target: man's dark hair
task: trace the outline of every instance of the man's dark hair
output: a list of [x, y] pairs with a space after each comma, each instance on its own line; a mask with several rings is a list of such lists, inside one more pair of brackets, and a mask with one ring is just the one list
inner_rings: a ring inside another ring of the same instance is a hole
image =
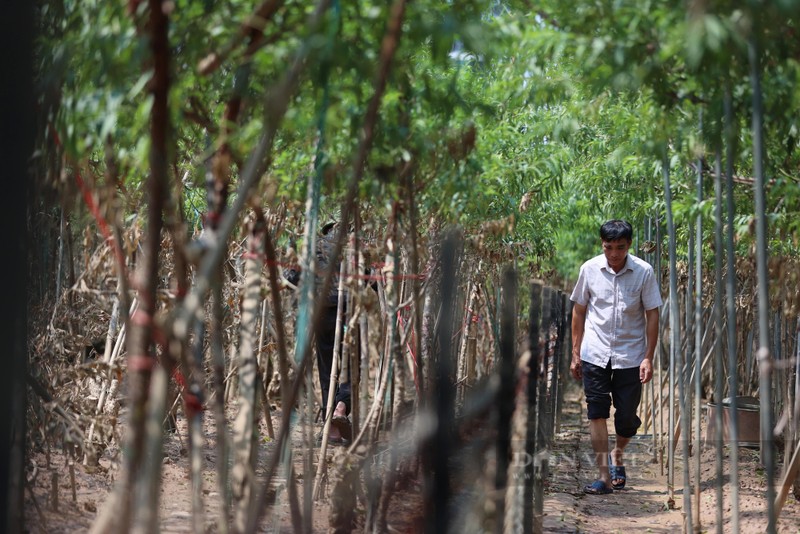
[[607, 242], [614, 241], [621, 239], [632, 240], [633, 231], [631, 224], [624, 220], [615, 219], [605, 222], [600, 228], [600, 236], [602, 240]]

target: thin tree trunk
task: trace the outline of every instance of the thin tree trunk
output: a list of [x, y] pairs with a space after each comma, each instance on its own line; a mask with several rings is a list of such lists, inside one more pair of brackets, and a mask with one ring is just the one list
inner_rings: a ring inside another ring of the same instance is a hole
[[234, 464], [231, 473], [232, 496], [235, 504], [234, 529], [237, 533], [244, 531], [254, 492], [255, 472], [258, 454], [256, 421], [258, 412], [257, 407], [258, 367], [256, 359], [256, 334], [261, 296], [261, 275], [263, 264], [263, 236], [266, 231], [266, 224], [260, 210], [256, 210], [255, 220], [251, 222], [248, 238], [248, 249], [245, 262], [245, 281], [242, 308], [238, 362], [239, 379], [238, 398], [239, 409], [233, 427]]
[[[103, 358], [103, 362], [108, 365], [107, 380], [102, 381], [101, 391], [99, 395], [95, 413], [98, 415], [103, 412], [106, 398], [106, 394], [115, 375], [111, 366], [111, 357], [113, 353], [114, 344], [119, 328], [119, 298], [113, 298], [112, 309], [106, 336], [105, 347]], [[95, 448], [92, 442], [94, 434], [95, 420], [93, 419], [90, 425], [87, 433], [86, 452], [83, 459], [83, 465], [96, 465], [97, 459]]]
[[[405, 364], [403, 354], [400, 345], [400, 335], [398, 328], [399, 303], [402, 296], [399, 278], [400, 269], [399, 256], [397, 203], [394, 203], [386, 259], [388, 277], [386, 290], [387, 302], [388, 345], [394, 368], [392, 415], [390, 433], [398, 439], [399, 424], [405, 392]], [[383, 483], [378, 513], [375, 524], [375, 532], [385, 532], [387, 527], [387, 514], [390, 501], [394, 490], [395, 474], [398, 462], [396, 447], [392, 447], [390, 451], [389, 463]]]
[[222, 297], [221, 281], [217, 279], [212, 287], [210, 329], [211, 404], [216, 428], [216, 444], [217, 456], [216, 460], [218, 489], [221, 497], [222, 509], [218, 518], [218, 527], [220, 531], [227, 534], [231, 507], [229, 484], [228, 456], [229, 452], [227, 425], [224, 402], [225, 386], [225, 359], [222, 335]]
[[[159, 0], [149, 0], [148, 25], [153, 66], [151, 85], [153, 96], [150, 126], [151, 143], [149, 156], [150, 172], [148, 183], [147, 237], [144, 247], [143, 261], [139, 270], [141, 308], [131, 319], [128, 331], [128, 361], [131, 414], [126, 460], [124, 464], [124, 489], [122, 505], [119, 515], [119, 530], [125, 532], [132, 528], [136, 531], [154, 532], [159, 491], [155, 490], [149, 498], [140, 494], [158, 488], [161, 463], [147, 470], [145, 449], [161, 449], [161, 436], [157, 436], [158, 443], [151, 448], [147, 442], [146, 414], [150, 394], [152, 370], [156, 363], [153, 348], [153, 322], [156, 311], [156, 294], [158, 282], [158, 253], [161, 241], [162, 215], [165, 203], [168, 174], [167, 164], [169, 121], [168, 99], [170, 50], [168, 39], [168, 20]], [[144, 510], [134, 509], [137, 504], [154, 511], [149, 517]], [[160, 379], [153, 392], [161, 395]]]
[[325, 403], [327, 409], [323, 416], [323, 431], [316, 474], [313, 485], [313, 500], [319, 500], [320, 496], [321, 481], [327, 465], [326, 457], [329, 433], [332, 420], [332, 415], [335, 409], [335, 404], [334, 400], [336, 395], [341, 356], [340, 352], [344, 309], [344, 288], [347, 262], [343, 260], [340, 264], [340, 269], [334, 341], [334, 349], [328, 387], [328, 394]]

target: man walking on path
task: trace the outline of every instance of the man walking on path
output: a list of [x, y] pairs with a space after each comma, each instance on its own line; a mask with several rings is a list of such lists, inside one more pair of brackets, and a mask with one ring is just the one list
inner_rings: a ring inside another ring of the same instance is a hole
[[[642, 386], [653, 378], [653, 361], [658, 333], [659, 308], [662, 304], [660, 291], [652, 266], [643, 260], [628, 253], [632, 240], [632, 226], [624, 220], [610, 220], [601, 225], [600, 232], [603, 253], [584, 263], [570, 298], [573, 302], [572, 333], [573, 351], [570, 369], [575, 380], [582, 380], [586, 399], [591, 441], [600, 477], [583, 489], [587, 494], [606, 494], [625, 487], [626, 475], [623, 458], [625, 448], [641, 424], [637, 411], [641, 397]], [[615, 446], [609, 455], [607, 421], [612, 400], [615, 408], [614, 422], [616, 437]]]
[[[321, 403], [323, 418], [328, 416], [327, 406], [334, 355], [336, 351], [336, 334], [339, 294], [339, 270], [336, 265], [330, 265], [330, 259], [338, 237], [339, 223], [334, 222], [324, 225], [316, 242], [315, 286], [318, 293], [320, 292], [323, 278], [320, 273], [324, 273], [327, 269], [334, 269], [331, 286], [327, 295], [317, 294], [317, 298], [325, 299], [325, 308], [315, 331], [315, 339], [319, 380], [321, 392]], [[334, 406], [328, 438], [330, 444], [348, 445], [352, 438], [352, 425], [348, 416], [351, 408], [351, 390], [349, 366], [345, 380], [334, 384]], [[294, 287], [300, 282], [300, 267], [293, 267], [284, 271], [284, 277]], [[339, 358], [341, 355], [343, 334], [342, 325], [340, 325]], [[320, 430], [317, 441], [321, 441], [322, 434]]]

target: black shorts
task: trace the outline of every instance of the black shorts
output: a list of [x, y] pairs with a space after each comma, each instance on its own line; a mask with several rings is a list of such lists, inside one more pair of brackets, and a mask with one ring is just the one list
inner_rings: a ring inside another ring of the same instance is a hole
[[641, 398], [642, 386], [639, 374], [639, 366], [623, 369], [611, 369], [611, 362], [604, 368], [582, 360], [582, 374], [589, 419], [608, 419], [610, 415], [610, 408], [612, 400], [615, 408], [614, 422], [616, 434], [622, 437], [633, 437], [641, 424], [637, 411]]

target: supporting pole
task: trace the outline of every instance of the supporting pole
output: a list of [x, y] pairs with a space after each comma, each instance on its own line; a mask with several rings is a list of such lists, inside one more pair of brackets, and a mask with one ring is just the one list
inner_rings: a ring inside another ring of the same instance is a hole
[[757, 40], [757, 25], [750, 38], [748, 48], [753, 98], [752, 107], [752, 122], [756, 234], [756, 245], [759, 339], [758, 360], [759, 364], [760, 436], [761, 451], [766, 480], [767, 534], [774, 534], [776, 527], [774, 504], [775, 499], [774, 476], [774, 456], [772, 430], [772, 411], [771, 388], [772, 360], [769, 348], [769, 294], [767, 264], [768, 260], [764, 164], [763, 137], [763, 107], [760, 80], [760, 53]]
[[[670, 180], [670, 172], [668, 156], [665, 152], [662, 168], [664, 183], [668, 237], [669, 265], [669, 302], [670, 344], [669, 377], [669, 421], [667, 430], [669, 434], [668, 443], [668, 502], [674, 506], [675, 421], [674, 398], [676, 360], [680, 358], [680, 330], [676, 264], [676, 245], [675, 230], [672, 213], [672, 200]], [[688, 510], [690, 502], [686, 502], [688, 496], [685, 494], [684, 510]]]
[[728, 389], [730, 400], [729, 443], [731, 534], [739, 534], [739, 472], [738, 463], [739, 459], [738, 402], [738, 364], [736, 330], [736, 294], [737, 290], [734, 239], [734, 225], [735, 207], [733, 193], [733, 161], [735, 150], [735, 136], [733, 120], [732, 97], [729, 84], [725, 92], [724, 105], [725, 119], [726, 157], [726, 176], [727, 236], [726, 245], [727, 259], [726, 298], [728, 353]]
[[[661, 337], [659, 334], [657, 342], [656, 354], [657, 364], [658, 386], [657, 420], [658, 424], [658, 446], [657, 451], [660, 468], [660, 475], [664, 476], [664, 471], [663, 452], [664, 448], [663, 441], [663, 416], [662, 412], [663, 400], [663, 359]], [[656, 275], [658, 282], [659, 288], [661, 288], [661, 231], [659, 218], [656, 216], [655, 227], [656, 225]], [[659, 317], [663, 316], [662, 312]], [[654, 417], [656, 416], [654, 411]]]
[[[700, 532], [702, 527], [700, 508], [701, 462], [701, 407], [702, 385], [702, 336], [703, 303], [702, 266], [702, 216], [699, 210], [696, 219], [695, 237], [696, 255], [696, 278], [695, 303], [695, 345], [694, 354], [695, 430], [694, 448], [696, 477], [694, 490], [695, 498], [695, 509], [696, 515], [694, 527], [696, 532]], [[697, 165], [697, 201], [698, 205], [703, 201], [703, 160], [699, 157]], [[702, 111], [700, 117], [700, 129], [702, 132]]]
[[500, 385], [497, 401], [497, 432], [495, 486], [496, 495], [496, 532], [503, 533], [506, 488], [508, 484], [507, 474], [511, 449], [511, 420], [514, 407], [515, 326], [516, 318], [516, 276], [512, 267], [507, 267], [502, 274], [502, 291], [501, 302], [497, 304], [500, 312], [500, 360], [499, 371]]
[[542, 526], [543, 516], [544, 481], [547, 476], [548, 464], [546, 460], [546, 454], [548, 446], [544, 425], [546, 424], [546, 402], [547, 388], [546, 371], [548, 367], [549, 338], [550, 332], [551, 302], [553, 291], [550, 287], [544, 286], [542, 293], [542, 309], [540, 358], [535, 364], [535, 371], [541, 382], [537, 392], [536, 429], [536, 454], [534, 458], [535, 469], [534, 486], [534, 520], [537, 527]]
[[537, 450], [541, 451], [545, 449], [549, 446], [549, 441], [546, 430], [547, 420], [547, 401], [548, 390], [547, 371], [549, 364], [549, 359], [550, 331], [552, 315], [552, 299], [554, 292], [550, 287], [545, 286], [543, 290], [543, 299], [541, 331], [542, 344], [541, 361], [537, 371], [541, 379], [541, 387], [538, 392], [539, 396], [537, 406]]
[[[723, 318], [721, 307], [722, 303], [722, 254], [717, 253], [715, 260], [714, 321], [715, 325], [715, 343], [714, 347], [715, 361], [714, 373], [715, 379], [715, 391], [714, 396], [715, 410], [714, 414], [715, 418], [716, 470], [716, 479], [715, 483], [717, 504], [716, 509], [716, 532], [723, 533], [723, 487], [724, 483], [723, 476], [723, 412], [725, 408], [723, 400], [723, 377], [724, 373], [722, 348]], [[721, 206], [721, 156], [719, 146], [716, 151], [715, 164], [715, 250], [722, 251]]]
[[452, 381], [452, 342], [455, 293], [455, 274], [457, 267], [457, 257], [460, 238], [452, 231], [445, 239], [442, 249], [441, 321], [437, 333], [439, 352], [434, 380], [435, 389], [431, 392], [437, 423], [431, 441], [425, 449], [428, 462], [427, 467], [434, 472], [426, 489], [425, 510], [426, 523], [425, 532], [430, 533], [448, 532], [449, 516], [450, 484], [449, 457], [451, 450], [451, 438], [455, 392]]
[[566, 350], [568, 348], [568, 341], [571, 337], [568, 324], [569, 320], [570, 304], [567, 294], [560, 291], [561, 300], [560, 301], [558, 339], [558, 352], [559, 364], [557, 368], [558, 374], [556, 381], [558, 385], [557, 396], [555, 404], [555, 426], [554, 433], [559, 434], [561, 425], [561, 419], [564, 391], [565, 388], [561, 386], [562, 376], [568, 378], [568, 364], [571, 358], [571, 353]]
[[[692, 493], [690, 473], [690, 452], [692, 445], [692, 430], [697, 430], [697, 426], [692, 424], [694, 420], [699, 418], [699, 412], [692, 409], [696, 406], [693, 401], [694, 389], [690, 387], [691, 383], [691, 369], [694, 362], [694, 347], [689, 341], [693, 329], [695, 301], [695, 284], [698, 288], [701, 283], [700, 277], [695, 278], [695, 264], [699, 265], [701, 260], [700, 254], [695, 259], [695, 235], [689, 230], [688, 235], [687, 258], [687, 282], [685, 290], [684, 316], [685, 351], [681, 353], [682, 362], [680, 368], [679, 384], [680, 398], [679, 402], [680, 408], [680, 435], [683, 452], [683, 461], [684, 483], [683, 492], [690, 502]], [[695, 519], [690, 510], [684, 510], [685, 524], [684, 532], [692, 532]], [[699, 330], [701, 325], [697, 324], [694, 330]]]
[[541, 532], [541, 518], [534, 518], [534, 477], [535, 471], [533, 459], [536, 455], [536, 409], [538, 374], [540, 324], [542, 296], [542, 284], [534, 283], [531, 287], [531, 298], [529, 314], [529, 327], [528, 336], [530, 356], [528, 363], [528, 374], [527, 395], [528, 405], [525, 449], [527, 461], [524, 468], [525, 477], [523, 520], [524, 534], [529, 534], [533, 532]]
[[[653, 448], [653, 454], [652, 463], [658, 463], [658, 437], [656, 423], [656, 405], [655, 384], [656, 382], [655, 378], [649, 382], [650, 399], [651, 429]], [[647, 239], [649, 243], [654, 239], [653, 225], [653, 218], [649, 215], [646, 220], [647, 230]], [[654, 266], [654, 252], [648, 253], [648, 262]], [[657, 348], [655, 357], [658, 362], [660, 370], [660, 355]], [[660, 272], [656, 271], [656, 276], [659, 283], [659, 291], [660, 289]], [[657, 245], [654, 250], [658, 250]]]

